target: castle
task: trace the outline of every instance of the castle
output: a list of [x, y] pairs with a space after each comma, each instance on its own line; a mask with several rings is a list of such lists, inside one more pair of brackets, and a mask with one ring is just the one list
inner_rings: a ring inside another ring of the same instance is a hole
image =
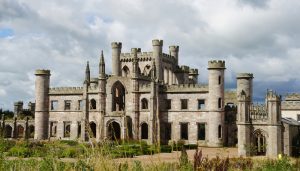
[[[241, 73], [237, 75], [237, 92], [227, 92], [224, 88], [225, 61], [208, 61], [208, 85], [198, 84], [198, 70], [185, 66], [178, 66], [179, 46], [169, 46], [169, 54], [163, 53], [163, 40], [152, 40], [152, 52], [141, 52], [141, 48], [132, 48], [130, 53], [121, 53], [122, 43], [118, 42], [111, 43], [112, 57], [112, 74], [107, 74], [105, 68], [105, 59], [102, 51], [99, 62], [99, 72], [96, 78], [91, 76], [88, 62], [82, 87], [56, 87], [50, 88], [50, 70], [36, 70], [34, 123], [27, 119], [23, 124], [23, 137], [29, 137], [34, 135], [34, 139], [38, 140], [49, 139], [77, 140], [85, 141], [93, 137], [98, 141], [105, 140], [133, 139], [143, 140], [150, 144], [156, 143], [167, 144], [173, 141], [182, 141], [187, 144], [196, 144], [211, 147], [221, 147], [225, 144], [238, 146], [240, 155], [251, 155], [251, 146], [256, 147], [255, 154], [260, 155], [274, 156], [280, 153], [292, 154], [293, 138], [300, 136], [300, 123], [281, 119], [281, 97], [272, 91], [267, 92], [265, 105], [252, 105], [252, 86], [253, 75], [248, 73]], [[10, 123], [2, 117], [2, 124], [6, 131], [6, 137], [16, 137], [20, 134], [17, 120]], [[291, 130], [293, 134], [286, 138], [285, 134], [291, 135], [286, 130]]]

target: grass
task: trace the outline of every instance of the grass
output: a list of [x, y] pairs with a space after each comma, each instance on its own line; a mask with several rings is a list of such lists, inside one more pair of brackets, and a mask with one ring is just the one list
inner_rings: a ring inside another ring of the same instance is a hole
[[0, 141], [0, 170], [20, 170], [24, 171], [31, 170], [51, 170], [55, 171], [68, 170], [94, 171], [101, 170], [116, 171], [114, 170], [125, 171], [129, 170], [136, 171], [149, 171], [160, 170], [164, 171], [175, 170], [185, 171], [192, 170], [214, 170], [218, 171], [235, 170], [258, 170], [263, 171], [282, 170], [286, 171], [293, 170], [300, 170], [300, 159], [292, 159], [284, 156], [282, 159], [261, 159], [259, 160], [251, 158], [223, 158], [217, 157], [209, 159], [209, 158], [203, 156], [202, 151], [197, 149], [194, 155], [194, 159], [190, 161], [185, 150], [187, 149], [196, 147], [184, 146], [180, 146], [181, 152], [180, 158], [177, 162], [167, 163], [162, 161], [160, 162], [144, 163], [138, 160], [126, 161], [122, 161], [116, 158], [126, 157], [126, 158], [145, 154], [149, 155], [161, 152], [170, 152], [174, 149], [178, 150], [179, 145], [165, 146], [160, 147], [148, 145], [144, 142], [137, 141], [115, 142], [89, 143], [79, 143], [76, 141], [46, 141], [40, 142], [18, 141], [10, 141], [2, 139]]

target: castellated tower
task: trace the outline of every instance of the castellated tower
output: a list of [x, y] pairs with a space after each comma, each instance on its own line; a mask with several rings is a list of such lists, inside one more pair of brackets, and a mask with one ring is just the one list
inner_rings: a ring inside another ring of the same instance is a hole
[[170, 55], [175, 57], [176, 61], [176, 65], [178, 65], [178, 60], [179, 46], [172, 45], [174, 46], [169, 46], [169, 51]]
[[163, 40], [159, 40], [155, 39], [156, 40], [152, 40], [153, 52], [153, 58], [155, 61], [156, 67], [156, 71], [157, 79], [160, 80], [164, 80], [163, 76], [163, 72], [161, 64], [162, 63], [161, 59], [163, 43]]
[[49, 116], [49, 94], [50, 74], [50, 70], [36, 70], [35, 75], [36, 75], [35, 88], [35, 97], [36, 101], [35, 116], [35, 130], [34, 139], [40, 140], [49, 138], [48, 137]]
[[209, 73], [208, 80], [209, 93], [208, 98], [208, 108], [210, 112], [209, 115], [209, 121], [208, 128], [209, 132], [208, 137], [208, 145], [212, 147], [218, 147], [223, 145], [223, 134], [224, 112], [224, 75], [225, 65], [225, 61], [209, 61], [208, 64], [208, 69]]
[[113, 42], [111, 43], [112, 51], [112, 75], [117, 76], [121, 76], [121, 72], [120, 57], [122, 47], [122, 43], [120, 42]]
[[249, 150], [246, 148], [250, 146], [251, 138], [251, 126], [249, 109], [250, 105], [252, 102], [252, 92], [253, 87], [252, 86], [253, 74], [249, 73], [240, 73], [238, 74], [237, 75], [237, 93], [238, 107], [237, 105], [238, 110], [237, 114], [238, 114], [237, 118], [238, 136], [238, 154], [242, 156], [246, 156], [250, 155]]
[[281, 153], [282, 153], [282, 139], [281, 120], [281, 96], [272, 91], [268, 91], [267, 94], [266, 98], [267, 102], [268, 118], [268, 128], [269, 138], [267, 141], [267, 156], [275, 156]]

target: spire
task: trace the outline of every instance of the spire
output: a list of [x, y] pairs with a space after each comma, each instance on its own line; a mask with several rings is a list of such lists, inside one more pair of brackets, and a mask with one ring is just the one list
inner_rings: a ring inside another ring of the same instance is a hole
[[90, 72], [89, 61], [87, 61], [86, 69], [85, 74], [85, 82], [89, 84], [90, 82]]
[[139, 65], [138, 61], [137, 52], [140, 50], [137, 48], [133, 48], [132, 47], [131, 52], [133, 56], [133, 69], [132, 74], [133, 72], [133, 77], [138, 77], [139, 73], [139, 69], [138, 71], [139, 66], [137, 65]]
[[104, 78], [105, 78], [105, 62], [103, 52], [103, 51], [102, 49], [101, 53], [99, 65], [99, 77]]

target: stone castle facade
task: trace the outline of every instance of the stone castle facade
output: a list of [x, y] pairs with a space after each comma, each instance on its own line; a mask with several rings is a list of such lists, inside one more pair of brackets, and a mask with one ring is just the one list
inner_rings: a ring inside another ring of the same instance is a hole
[[[243, 73], [237, 74], [237, 90], [233, 92], [225, 92], [224, 83], [225, 61], [208, 61], [208, 84], [198, 84], [198, 70], [185, 66], [178, 66], [179, 46], [169, 46], [169, 54], [163, 53], [163, 40], [152, 40], [152, 52], [143, 52], [138, 48], [132, 48], [130, 53], [122, 53], [122, 43], [116, 42], [111, 43], [112, 57], [112, 73], [108, 75], [105, 69], [105, 59], [102, 51], [99, 61], [99, 71], [97, 77], [92, 77], [90, 73], [89, 62], [86, 67], [85, 76], [82, 87], [50, 87], [50, 78], [51, 74], [49, 70], [36, 70], [35, 94], [34, 139], [40, 140], [50, 139], [80, 140], [85, 141], [93, 137], [98, 141], [105, 140], [133, 139], [146, 141], [150, 144], [159, 142], [165, 144], [174, 141], [183, 141], [187, 144], [197, 144], [210, 147], [220, 147], [225, 145], [238, 145], [240, 155], [250, 155], [252, 146], [256, 147], [255, 154], [261, 154], [272, 156], [285, 152], [292, 153], [286, 149], [291, 149], [293, 145], [291, 141], [292, 137], [285, 138], [284, 131], [293, 126], [293, 136], [299, 136], [300, 125], [283, 121], [281, 117], [281, 97], [272, 91], [267, 92], [265, 105], [252, 105], [253, 74]], [[18, 130], [13, 131], [12, 135], [17, 135]], [[5, 125], [4, 118], [1, 125]], [[28, 134], [26, 129], [24, 135]]]

